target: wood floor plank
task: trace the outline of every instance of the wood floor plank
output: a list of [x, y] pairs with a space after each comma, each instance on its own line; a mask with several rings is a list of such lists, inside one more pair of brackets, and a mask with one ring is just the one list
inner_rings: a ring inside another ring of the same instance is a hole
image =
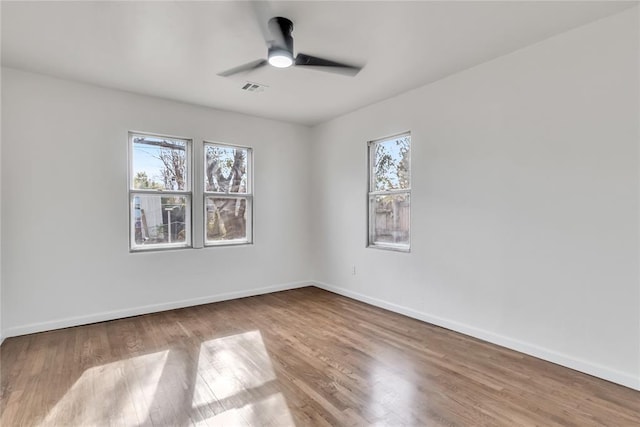
[[368, 425], [409, 426], [640, 426], [640, 393], [569, 369], [312, 287], [7, 339], [0, 348], [0, 426], [84, 426], [88, 425], [137, 426], [215, 426], [226, 425], [293, 426], [364, 426]]

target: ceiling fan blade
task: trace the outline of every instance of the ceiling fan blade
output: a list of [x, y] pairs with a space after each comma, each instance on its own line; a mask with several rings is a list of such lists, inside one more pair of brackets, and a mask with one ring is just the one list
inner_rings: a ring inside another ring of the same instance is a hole
[[363, 68], [356, 66], [337, 62], [300, 53], [296, 56], [295, 63], [296, 66], [318, 67], [317, 69], [321, 71], [325, 71], [337, 73], [351, 76], [355, 76]]
[[267, 60], [263, 59], [259, 59], [230, 69], [217, 74], [219, 76], [226, 77], [238, 73], [249, 71], [263, 66], [267, 64]]

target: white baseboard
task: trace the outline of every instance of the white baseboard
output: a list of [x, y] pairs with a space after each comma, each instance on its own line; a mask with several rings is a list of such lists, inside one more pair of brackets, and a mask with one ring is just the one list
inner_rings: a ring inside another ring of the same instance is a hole
[[404, 315], [438, 326], [467, 335], [563, 366], [640, 391], [640, 377], [613, 369], [532, 344], [448, 319], [422, 312], [339, 287], [320, 282], [314, 280], [313, 285], [319, 288]]
[[309, 286], [313, 286], [313, 281], [303, 281], [301, 282], [294, 282], [234, 292], [219, 294], [203, 297], [158, 304], [135, 307], [119, 310], [105, 312], [83, 316], [78, 316], [8, 328], [2, 332], [3, 339], [5, 338], [58, 329], [117, 319], [169, 310], [223, 301], [270, 293]]
[[640, 378], [633, 375], [580, 359], [542, 347], [448, 319], [422, 312], [339, 287], [316, 281], [302, 281], [209, 296], [172, 302], [130, 308], [83, 316], [72, 317], [8, 328], [1, 333], [0, 345], [5, 338], [116, 319], [180, 308], [253, 296], [309, 286], [313, 286], [423, 321], [536, 357], [563, 366], [640, 391]]

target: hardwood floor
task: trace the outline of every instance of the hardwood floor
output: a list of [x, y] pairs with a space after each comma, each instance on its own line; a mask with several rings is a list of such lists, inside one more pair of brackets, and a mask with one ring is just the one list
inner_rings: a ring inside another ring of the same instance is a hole
[[70, 426], [109, 425], [124, 426], [243, 425], [300, 426], [313, 425], [542, 426], [640, 426], [640, 393], [624, 387], [315, 288], [307, 288], [7, 339], [0, 348], [2, 402], [0, 426]]

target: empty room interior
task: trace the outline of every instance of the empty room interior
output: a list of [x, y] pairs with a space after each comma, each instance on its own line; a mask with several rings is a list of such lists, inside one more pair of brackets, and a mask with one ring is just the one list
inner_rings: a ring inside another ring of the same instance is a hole
[[1, 426], [370, 426], [640, 426], [640, 7], [638, 1], [309, 1], [39, 2], [1, 1], [0, 418]]

